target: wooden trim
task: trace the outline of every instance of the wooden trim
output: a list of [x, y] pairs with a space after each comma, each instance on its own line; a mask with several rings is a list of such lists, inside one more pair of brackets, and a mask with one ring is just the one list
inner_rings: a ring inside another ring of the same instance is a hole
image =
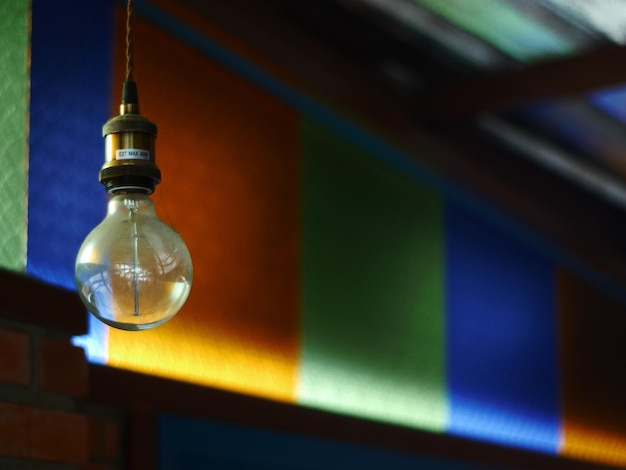
[[80, 335], [87, 333], [87, 315], [86, 310], [76, 293], [15, 272], [0, 270], [0, 297], [3, 301], [0, 305], [0, 317], [73, 335]]
[[127, 463], [129, 469], [155, 468], [157, 452], [159, 448], [157, 422], [160, 413], [172, 413], [285, 432], [339, 440], [345, 442], [405, 452], [450, 458], [484, 464], [489, 464], [513, 469], [586, 470], [609, 468], [599, 465], [462, 439], [447, 435], [431, 433], [317, 410], [233, 393], [97, 365], [90, 365], [91, 400], [123, 408], [128, 418]]
[[626, 68], [622, 66], [626, 61], [626, 47], [609, 46], [583, 55], [542, 63], [524, 68], [446, 83], [433, 90], [428, 90], [413, 102], [421, 117], [430, 121], [441, 121], [459, 119], [468, 119], [484, 113], [496, 113], [521, 105], [548, 99], [552, 100], [570, 96], [581, 96], [596, 90], [622, 84], [626, 81]]

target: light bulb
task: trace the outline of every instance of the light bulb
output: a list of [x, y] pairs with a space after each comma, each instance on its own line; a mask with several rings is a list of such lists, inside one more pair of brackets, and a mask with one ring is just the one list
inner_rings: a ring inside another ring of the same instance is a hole
[[125, 81], [123, 89], [120, 115], [109, 120], [102, 128], [105, 141], [105, 162], [99, 173], [100, 181], [111, 195], [105, 219], [88, 235], [78, 252], [75, 267], [75, 278], [79, 296], [89, 311], [106, 324], [123, 330], [145, 330], [158, 326], [173, 317], [182, 307], [190, 292], [193, 272], [190, 254], [180, 235], [157, 217], [150, 195], [161, 180], [161, 174], [155, 162], [156, 125], [139, 114], [139, 105], [135, 81]]
[[180, 235], [157, 217], [152, 200], [146, 195], [138, 193], [113, 195], [108, 204], [106, 217], [85, 239], [77, 255], [75, 275], [79, 295], [89, 311], [106, 324], [124, 330], [144, 330], [160, 325], [175, 315], [183, 305], [191, 289], [193, 270], [190, 254]]

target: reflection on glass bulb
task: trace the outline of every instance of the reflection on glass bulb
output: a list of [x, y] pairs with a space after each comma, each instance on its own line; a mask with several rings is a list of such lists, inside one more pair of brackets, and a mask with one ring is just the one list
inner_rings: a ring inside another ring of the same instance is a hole
[[183, 305], [191, 289], [193, 270], [190, 254], [180, 235], [157, 217], [152, 201], [145, 194], [129, 193], [114, 196], [108, 203], [107, 216], [87, 237], [78, 252], [75, 269], [76, 283], [80, 297], [91, 313], [110, 326], [126, 330], [144, 330], [158, 326], [174, 316]]

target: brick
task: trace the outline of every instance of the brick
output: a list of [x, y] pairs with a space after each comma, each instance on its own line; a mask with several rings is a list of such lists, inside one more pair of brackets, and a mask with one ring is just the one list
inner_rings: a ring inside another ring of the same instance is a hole
[[88, 430], [89, 434], [88, 438], [89, 446], [89, 452], [91, 456], [98, 457], [102, 454], [101, 447], [101, 436], [100, 423], [99, 419], [94, 417], [89, 417], [89, 428]]
[[33, 414], [33, 430], [31, 434], [31, 458], [78, 463], [85, 463], [88, 459], [88, 422], [85, 416], [70, 413], [42, 410], [35, 410]]
[[30, 338], [28, 334], [4, 329], [0, 329], [0, 381], [10, 382], [18, 384], [26, 385], [30, 383]]
[[53, 338], [41, 338], [39, 345], [39, 371], [38, 375], [39, 387], [43, 390], [66, 394], [75, 397], [83, 397], [88, 395], [88, 364], [83, 349], [75, 346], [64, 340]]
[[14, 404], [0, 403], [0, 455], [11, 457], [25, 458], [68, 463], [88, 463], [88, 422], [87, 417], [71, 413], [39, 409]]
[[117, 460], [120, 456], [120, 448], [121, 444], [120, 433], [120, 425], [117, 419], [109, 417], [91, 417], [89, 420], [89, 448], [91, 456], [100, 459], [111, 461]]
[[29, 442], [29, 434], [31, 423], [31, 412], [29, 408], [20, 405], [0, 403], [0, 455], [12, 457], [29, 457], [30, 453]]
[[102, 456], [108, 460], [117, 460], [120, 456], [120, 449], [121, 443], [119, 422], [114, 419], [110, 418], [104, 420], [102, 423], [102, 433], [101, 437], [102, 441]]

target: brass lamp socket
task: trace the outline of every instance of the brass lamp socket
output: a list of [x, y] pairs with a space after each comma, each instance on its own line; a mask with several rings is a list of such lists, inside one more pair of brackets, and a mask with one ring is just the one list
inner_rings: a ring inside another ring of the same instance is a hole
[[139, 114], [139, 105], [135, 103], [129, 103], [123, 102], [120, 107], [120, 115], [109, 120], [103, 127], [103, 136], [105, 140], [105, 162], [99, 173], [99, 180], [105, 187], [108, 193], [113, 194], [136, 192], [147, 194], [151, 194], [161, 179], [161, 173], [155, 162], [155, 141], [157, 134], [157, 126], [149, 120]]

